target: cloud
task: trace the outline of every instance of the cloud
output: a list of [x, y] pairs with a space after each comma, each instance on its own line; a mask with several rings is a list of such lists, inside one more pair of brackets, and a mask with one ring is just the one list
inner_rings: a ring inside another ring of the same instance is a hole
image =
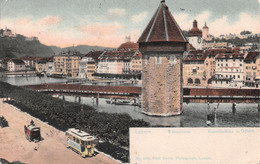
[[203, 12], [197, 15], [196, 18], [196, 19], [200, 24], [202, 26], [204, 25], [204, 21], [205, 23], [208, 19], [209, 21], [209, 19], [211, 15], [212, 14], [208, 11], [203, 11]]
[[251, 15], [247, 13], [240, 13], [239, 18], [240, 19], [234, 22], [230, 22], [230, 21], [227, 16], [223, 16], [222, 18], [217, 19], [213, 21], [208, 24], [210, 31], [213, 35], [218, 36], [222, 34], [228, 34], [230, 33], [235, 34], [239, 34], [241, 31], [246, 30], [252, 31], [254, 33], [260, 33], [260, 22], [257, 20], [260, 20], [260, 15]]
[[109, 8], [108, 13], [110, 16], [123, 17], [126, 13], [125, 9], [121, 8], [113, 8], [115, 9], [110, 9]]
[[16, 19], [17, 24], [22, 25], [27, 25], [32, 24], [32, 20], [31, 22], [30, 18], [28, 18], [24, 17], [26, 18], [21, 18], [17, 20]]
[[57, 24], [63, 21], [63, 19], [61, 17], [57, 16], [48, 16], [46, 17], [45, 17], [40, 20], [40, 24], [43, 25], [50, 25]]
[[204, 11], [195, 16], [192, 16], [187, 13], [181, 13], [174, 16], [174, 17], [176, 20], [178, 24], [181, 28], [181, 29], [186, 30], [188, 30], [192, 28], [192, 25], [195, 18], [198, 22], [198, 26], [201, 30], [202, 28], [203, 27], [205, 22], [209, 23], [208, 22], [209, 19], [211, 15], [212, 14], [208, 11]]
[[133, 23], [139, 23], [143, 21], [147, 18], [148, 14], [148, 12], [142, 12], [142, 13], [135, 15], [133, 15], [131, 19]]
[[105, 24], [99, 23], [95, 23], [97, 24], [92, 24], [84, 25], [80, 27], [79, 28], [80, 31], [86, 33], [90, 35], [109, 35], [117, 33], [117, 32], [123, 28], [123, 26], [122, 25], [118, 23]]

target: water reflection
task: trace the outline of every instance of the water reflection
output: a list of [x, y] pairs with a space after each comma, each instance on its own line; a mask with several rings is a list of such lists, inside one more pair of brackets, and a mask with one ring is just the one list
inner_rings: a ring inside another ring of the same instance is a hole
[[31, 76], [25, 77], [13, 76], [11, 77], [2, 77], [1, 76], [0, 81], [6, 82], [10, 84], [19, 86], [22, 85], [32, 85], [36, 84], [53, 83], [60, 83], [60, 82], [62, 83], [67, 81], [66, 79], [58, 78], [54, 78], [48, 77], [44, 78], [44, 77]]
[[[63, 83], [67, 82], [67, 79], [63, 78], [57, 78], [47, 77], [29, 76], [9, 76], [7, 77], [0, 77], [0, 81], [6, 82], [10, 84], [19, 86], [24, 85], [45, 84], [46, 83]], [[108, 83], [104, 83], [98, 82], [100, 83], [95, 83], [95, 85], [99, 85], [104, 86], [104, 85], [119, 86], [117, 85], [124, 86], [141, 86], [141, 84], [139, 83], [124, 83], [120, 82]], [[89, 81], [87, 81], [83, 83], [80, 84], [85, 85], [91, 85], [93, 84]]]
[[[114, 105], [106, 103], [105, 99], [99, 99], [99, 104], [97, 105], [95, 101], [87, 97], [81, 98], [81, 103], [89, 105], [95, 107], [99, 112], [116, 113], [125, 113], [129, 114], [132, 118], [137, 119], [142, 119], [145, 121], [149, 122], [154, 126], [163, 126], [186, 127], [205, 127], [209, 126], [206, 123], [208, 111], [208, 104], [196, 103], [184, 104], [183, 109], [184, 107], [184, 111], [181, 116], [163, 117], [156, 117], [148, 116], [142, 113], [142, 109], [136, 106], [120, 105]], [[260, 118], [258, 112], [257, 104], [237, 104], [236, 109], [236, 114], [232, 113], [232, 103], [223, 103], [225, 104], [220, 104], [216, 112], [216, 125], [212, 125], [210, 126], [223, 127], [260, 127]], [[70, 96], [65, 96], [65, 100], [72, 102], [75, 102], [75, 98]], [[214, 108], [218, 106], [218, 104], [214, 103], [209, 105], [211, 112]]]

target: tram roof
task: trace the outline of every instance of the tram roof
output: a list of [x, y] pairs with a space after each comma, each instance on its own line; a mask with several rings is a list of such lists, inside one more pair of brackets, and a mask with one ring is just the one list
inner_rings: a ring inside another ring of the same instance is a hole
[[65, 131], [71, 135], [75, 136], [84, 141], [87, 141], [95, 139], [94, 137], [87, 133], [78, 129], [72, 128], [68, 129], [67, 131]]

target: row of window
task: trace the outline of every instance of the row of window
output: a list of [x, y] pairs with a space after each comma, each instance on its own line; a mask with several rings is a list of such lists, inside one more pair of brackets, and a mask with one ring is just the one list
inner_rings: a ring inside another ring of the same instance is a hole
[[[224, 59], [218, 59], [218, 62], [224, 62], [224, 61], [228, 62], [228, 59], [222, 60]], [[235, 60], [237, 59], [233, 59], [233, 62], [237, 61]], [[242, 59], [238, 60], [241, 62], [242, 62]], [[230, 58], [230, 60], [231, 60], [231, 59]]]
[[[224, 65], [227, 67], [230, 65], [227, 63]], [[222, 64], [218, 64], [218, 66], [225, 66]], [[233, 63], [233, 67], [235, 67], [236, 63]], [[240, 62], [240, 67], [242, 67], [242, 64]]]
[[[236, 75], [224, 75], [226, 76], [222, 75], [218, 75], [218, 77], [222, 77], [223, 79], [223, 77], [236, 79]], [[240, 78], [242, 76], [238, 75], [237, 74], [237, 78]]]
[[250, 67], [252, 66], [246, 66], [247, 71], [248, 70], [252, 70], [250, 69], [255, 70], [258, 68], [255, 66]]
[[[217, 68], [217, 71], [219, 71], [223, 72], [225, 69], [226, 72], [230, 70], [231, 72], [242, 72], [242, 70], [240, 69], [236, 69], [230, 68], [232, 69], [227, 68], [223, 69], [224, 68], [219, 69], [221, 68]], [[236, 70], [237, 71], [235, 71], [235, 70]]]

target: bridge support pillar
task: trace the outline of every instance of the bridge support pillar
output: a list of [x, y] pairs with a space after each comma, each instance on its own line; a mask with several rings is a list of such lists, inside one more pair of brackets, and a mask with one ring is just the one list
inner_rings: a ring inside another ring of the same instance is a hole
[[232, 105], [232, 113], [236, 113], [236, 104], [234, 102]]
[[78, 102], [81, 103], [81, 97], [78, 97]]
[[260, 114], [260, 101], [258, 104], [258, 111]]
[[99, 102], [99, 93], [97, 93], [96, 102], [97, 105]]
[[63, 100], [65, 100], [65, 96], [63, 94], [62, 99]]

